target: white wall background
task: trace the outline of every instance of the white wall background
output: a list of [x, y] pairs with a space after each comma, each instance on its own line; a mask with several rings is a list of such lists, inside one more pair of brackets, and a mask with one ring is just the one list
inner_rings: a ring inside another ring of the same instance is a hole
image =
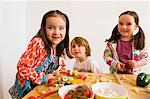
[[[0, 35], [1, 33], [0, 40], [0, 95], [0, 99], [11, 99], [8, 93], [8, 89], [13, 85], [15, 79], [16, 69], [17, 63], [20, 57], [25, 50], [31, 38], [36, 34], [40, 27], [42, 17], [48, 10], [58, 9], [67, 14], [70, 20], [70, 41], [76, 36], [80, 36], [84, 37], [89, 41], [92, 51], [92, 55], [99, 63], [103, 71], [104, 72], [108, 72], [108, 68], [106, 64], [103, 59], [103, 51], [105, 47], [105, 39], [109, 38], [112, 30], [117, 23], [118, 17], [121, 13], [127, 10], [133, 10], [137, 12], [139, 16], [140, 20], [140, 25], [146, 33], [147, 40], [147, 44], [149, 40], [148, 38], [150, 30], [148, 27], [150, 27], [149, 18], [149, 8], [150, 2], [147, 0], [118, 0], [114, 1], [114, 0], [95, 1], [89, 0], [75, 1], [71, 0], [61, 1], [57, 0], [53, 1], [44, 1], [39, 1], [4, 1], [0, 1]], [[67, 62], [70, 69], [73, 63], [73, 60], [69, 60]], [[150, 68], [145, 66], [144, 71], [150, 73]]]

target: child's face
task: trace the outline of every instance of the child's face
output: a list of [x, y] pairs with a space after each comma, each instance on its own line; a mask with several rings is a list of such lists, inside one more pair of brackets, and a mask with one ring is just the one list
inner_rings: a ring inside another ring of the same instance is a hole
[[119, 18], [118, 26], [118, 30], [122, 37], [129, 37], [130, 38], [132, 36], [133, 32], [136, 28], [137, 26], [133, 17], [133, 16], [127, 14], [125, 15], [121, 15]]
[[85, 46], [84, 46], [77, 44], [72, 44], [71, 47], [71, 51], [75, 58], [80, 60], [84, 60], [86, 57], [86, 50]]
[[57, 47], [55, 46], [60, 43], [65, 37], [66, 33], [66, 23], [61, 16], [56, 16], [58, 17], [48, 17], [46, 20], [46, 27], [45, 25], [46, 34], [47, 38], [51, 41], [53, 47]]

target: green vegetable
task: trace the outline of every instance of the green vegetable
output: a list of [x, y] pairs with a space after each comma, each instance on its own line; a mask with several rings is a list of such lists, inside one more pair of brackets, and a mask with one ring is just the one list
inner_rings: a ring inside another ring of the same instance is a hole
[[73, 83], [69, 82], [65, 82], [64, 86], [65, 85], [71, 85]]
[[150, 74], [142, 73], [140, 73], [137, 77], [136, 82], [137, 86], [143, 87], [149, 84], [150, 82]]

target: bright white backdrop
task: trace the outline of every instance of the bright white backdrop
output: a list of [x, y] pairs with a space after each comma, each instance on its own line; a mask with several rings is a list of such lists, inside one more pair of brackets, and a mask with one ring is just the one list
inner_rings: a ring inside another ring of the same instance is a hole
[[[31, 38], [36, 34], [40, 27], [42, 17], [46, 12], [50, 10], [57, 9], [67, 14], [70, 20], [70, 41], [76, 36], [81, 36], [85, 38], [89, 41], [92, 51], [92, 55], [99, 63], [104, 73], [108, 71], [108, 67], [104, 61], [102, 55], [103, 57], [103, 51], [105, 47], [105, 39], [109, 38], [112, 30], [117, 23], [118, 17], [121, 13], [127, 10], [133, 10], [137, 12], [139, 16], [140, 20], [140, 25], [146, 33], [147, 41], [148, 42], [148, 38], [150, 30], [148, 27], [150, 27], [149, 22], [150, 21], [149, 16], [149, 11], [148, 0], [119, 0], [115, 1], [111, 0], [98, 1], [86, 0], [78, 1], [68, 0], [64, 1], [58, 0], [53, 1], [12, 1], [14, 2], [8, 1], [3, 1], [5, 2], [0, 1], [0, 25], [1, 27], [0, 32], [1, 36], [0, 43], [0, 80], [1, 80], [0, 85], [0, 99], [10, 99], [8, 92], [9, 87], [14, 83], [15, 76], [17, 63], [21, 55], [25, 50]], [[68, 68], [72, 68], [73, 60], [66, 60]], [[150, 73], [149, 67], [145, 67], [143, 71]]]

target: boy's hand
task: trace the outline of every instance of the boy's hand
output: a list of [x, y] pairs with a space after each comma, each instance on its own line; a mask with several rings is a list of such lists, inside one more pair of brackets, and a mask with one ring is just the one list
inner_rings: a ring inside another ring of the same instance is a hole
[[116, 68], [120, 71], [126, 70], [125, 69], [125, 64], [121, 63], [117, 63]]
[[128, 64], [130, 68], [136, 68], [138, 66], [138, 62], [134, 60], [128, 60]]

